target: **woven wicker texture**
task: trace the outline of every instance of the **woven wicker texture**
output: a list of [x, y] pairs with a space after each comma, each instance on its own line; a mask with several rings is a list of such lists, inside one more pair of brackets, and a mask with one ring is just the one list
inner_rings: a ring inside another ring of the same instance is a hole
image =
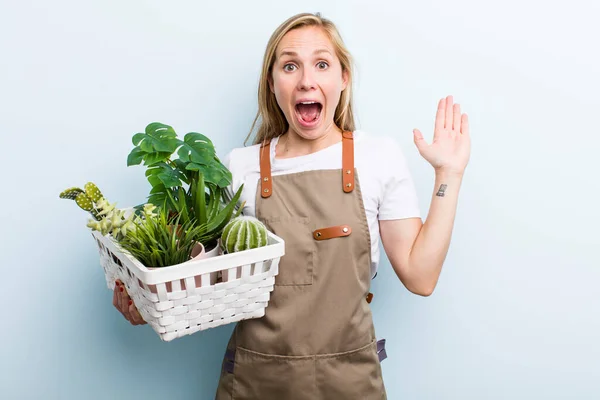
[[278, 270], [279, 259], [285, 253], [283, 240], [274, 235], [269, 234], [269, 244], [262, 248], [236, 253], [235, 257], [223, 256], [152, 270], [146, 268], [130, 256], [121, 253], [112, 239], [93, 232], [100, 254], [100, 264], [104, 270], [108, 288], [113, 290], [116, 278], [122, 281], [143, 318], [165, 342], [203, 330], [245, 319], [256, 318], [264, 315]]

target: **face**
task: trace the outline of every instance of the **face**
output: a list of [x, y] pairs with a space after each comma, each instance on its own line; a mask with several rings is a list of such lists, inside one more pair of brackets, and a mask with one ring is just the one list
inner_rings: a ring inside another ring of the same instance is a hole
[[276, 51], [276, 57], [270, 82], [271, 91], [275, 94], [279, 106], [283, 112], [292, 131], [305, 139], [317, 139], [338, 128], [334, 125], [334, 116], [342, 91], [346, 88], [348, 81], [348, 74], [343, 72], [333, 44], [323, 30], [317, 27], [305, 27], [290, 31], [282, 39]]

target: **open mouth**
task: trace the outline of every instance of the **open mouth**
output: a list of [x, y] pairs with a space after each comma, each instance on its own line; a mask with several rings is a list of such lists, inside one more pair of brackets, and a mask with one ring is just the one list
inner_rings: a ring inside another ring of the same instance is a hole
[[304, 101], [297, 103], [295, 107], [298, 119], [301, 124], [306, 126], [310, 126], [315, 125], [318, 121], [323, 107], [321, 103], [316, 101]]

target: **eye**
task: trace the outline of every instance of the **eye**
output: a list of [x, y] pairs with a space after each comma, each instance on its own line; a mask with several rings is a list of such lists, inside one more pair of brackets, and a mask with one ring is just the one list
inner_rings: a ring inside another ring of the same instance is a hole
[[322, 61], [317, 64], [317, 65], [319, 69], [325, 69], [329, 66], [327, 62], [323, 61]]
[[291, 72], [295, 70], [296, 66], [293, 64], [287, 64], [282, 68], [287, 72]]

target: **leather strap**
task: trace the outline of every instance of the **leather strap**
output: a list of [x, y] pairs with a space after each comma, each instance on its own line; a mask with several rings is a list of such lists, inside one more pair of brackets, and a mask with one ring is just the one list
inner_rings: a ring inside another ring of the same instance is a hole
[[261, 146], [259, 151], [260, 153], [260, 163], [261, 195], [263, 198], [267, 198], [271, 196], [272, 192], [272, 178], [271, 174], [270, 151], [270, 147], [271, 143], [269, 141]]
[[[353, 192], [355, 185], [354, 152], [353, 133], [349, 131], [344, 131], [342, 134], [342, 179], [343, 191], [346, 193]], [[263, 144], [260, 149], [260, 164], [261, 186], [261, 195], [264, 199], [270, 197], [272, 193], [272, 182], [270, 156], [270, 151], [271, 141]]]
[[353, 133], [349, 131], [345, 131], [342, 135], [342, 168], [343, 188], [344, 192], [349, 193], [354, 190], [355, 180], [354, 173], [355, 175], [354, 166], [354, 152]]
[[341, 237], [349, 236], [352, 231], [351, 227], [347, 225], [339, 225], [341, 226], [336, 226], [319, 229], [315, 230], [313, 234], [314, 239], [319, 241], [324, 240]]

